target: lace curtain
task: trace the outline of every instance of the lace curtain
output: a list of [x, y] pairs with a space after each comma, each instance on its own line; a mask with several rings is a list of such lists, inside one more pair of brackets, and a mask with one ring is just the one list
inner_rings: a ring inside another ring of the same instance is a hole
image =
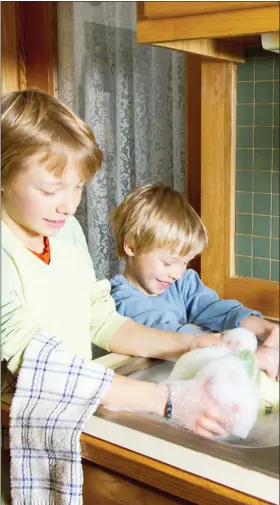
[[58, 82], [59, 98], [91, 126], [105, 157], [101, 171], [86, 188], [77, 215], [85, 233], [97, 278], [109, 278], [121, 268], [114, 254], [114, 240], [110, 227], [109, 216], [111, 211], [132, 188], [148, 183], [163, 182], [183, 192], [185, 167], [184, 112], [185, 65], [184, 54], [166, 49], [136, 44], [136, 2], [57, 2], [58, 16]]

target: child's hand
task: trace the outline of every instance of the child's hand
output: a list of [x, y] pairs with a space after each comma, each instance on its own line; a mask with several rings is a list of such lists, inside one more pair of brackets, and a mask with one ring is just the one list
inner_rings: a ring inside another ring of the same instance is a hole
[[175, 424], [207, 438], [211, 438], [218, 435], [222, 436], [226, 434], [226, 429], [229, 425], [228, 421], [225, 417], [221, 409], [209, 393], [209, 379], [202, 381], [193, 380], [183, 381], [176, 381], [169, 383], [171, 390], [171, 399], [173, 404], [172, 419]]
[[259, 368], [267, 373], [267, 375], [279, 381], [279, 348], [271, 347], [266, 345], [267, 340], [264, 344], [257, 348], [255, 353], [257, 360]]
[[227, 345], [223, 342], [222, 337], [222, 333], [204, 333], [206, 334], [199, 335], [195, 335], [191, 340], [190, 346], [190, 350], [198, 349], [208, 347], [213, 347], [223, 345]]
[[273, 324], [267, 333], [267, 337], [265, 341], [265, 345], [269, 347], [279, 348], [279, 325]]
[[267, 333], [267, 337], [263, 345], [259, 346], [258, 352], [256, 352], [259, 365], [260, 368], [266, 371], [268, 375], [274, 378], [279, 381], [279, 325], [270, 322], [271, 326]]

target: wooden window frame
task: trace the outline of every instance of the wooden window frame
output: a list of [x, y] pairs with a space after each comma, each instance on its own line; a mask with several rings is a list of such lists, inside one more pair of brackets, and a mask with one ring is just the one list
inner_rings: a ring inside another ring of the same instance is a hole
[[235, 273], [235, 183], [236, 165], [235, 161], [236, 143], [236, 81], [237, 67], [236, 63], [202, 61], [201, 66], [201, 193], [202, 197], [201, 206], [201, 214], [209, 235], [209, 246], [202, 255], [201, 264], [201, 276], [204, 283], [211, 288], [217, 291], [221, 298], [237, 299], [248, 307], [260, 311], [266, 317], [279, 320], [279, 283], [260, 279], [237, 277]]

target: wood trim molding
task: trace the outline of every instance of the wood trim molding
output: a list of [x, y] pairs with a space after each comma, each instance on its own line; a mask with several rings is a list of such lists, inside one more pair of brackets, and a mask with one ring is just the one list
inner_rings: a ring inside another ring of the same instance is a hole
[[209, 245], [203, 253], [201, 261], [202, 279], [206, 285], [218, 292], [220, 297], [224, 298], [224, 279], [229, 276], [229, 261], [232, 244], [232, 229], [230, 225], [233, 215], [231, 205], [234, 188], [233, 174], [235, 147], [236, 86], [236, 67], [235, 63], [202, 62], [201, 111], [201, 170], [202, 174], [201, 185], [203, 194], [202, 203], [202, 219], [208, 232], [209, 240]]
[[82, 433], [81, 441], [82, 449], [82, 456], [87, 460], [125, 476], [137, 480], [150, 486], [185, 500], [201, 505], [235, 505], [239, 504], [248, 505], [268, 505], [268, 503], [253, 497], [244, 494], [200, 477], [178, 469], [126, 449]]
[[237, 299], [244, 305], [259, 311], [266, 317], [279, 320], [280, 316], [279, 307], [280, 300], [279, 299], [279, 283], [257, 279], [234, 277], [225, 278], [224, 283], [224, 298]]
[[203, 194], [202, 205], [202, 219], [208, 231], [209, 245], [202, 255], [201, 264], [201, 278], [206, 285], [218, 292], [219, 296], [226, 299], [236, 299], [246, 306], [259, 311], [266, 317], [279, 319], [279, 283], [249, 278], [236, 277], [235, 272], [235, 200], [236, 110], [236, 65], [232, 63], [212, 63], [202, 61], [201, 143], [202, 157], [201, 164], [202, 168], [201, 185]]
[[205, 38], [218, 38], [258, 34], [268, 32], [279, 32], [279, 5], [274, 6], [262, 7], [248, 10], [237, 10], [233, 12], [221, 12], [202, 14], [197, 14], [188, 16], [149, 20], [151, 19], [138, 20], [137, 24], [137, 42], [146, 44], [180, 40], [185, 40]]

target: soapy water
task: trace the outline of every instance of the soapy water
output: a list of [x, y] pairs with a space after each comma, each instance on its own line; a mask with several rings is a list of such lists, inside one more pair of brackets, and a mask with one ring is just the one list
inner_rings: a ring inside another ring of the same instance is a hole
[[[221, 437], [215, 437], [215, 441], [219, 443], [243, 447], [254, 448], [262, 448], [279, 446], [279, 412], [258, 418], [245, 440], [240, 437], [233, 436]], [[150, 382], [158, 383], [166, 381], [174, 367], [175, 363], [173, 362], [165, 361], [148, 369], [136, 372], [130, 376], [133, 378]], [[167, 421], [161, 418], [160, 422], [171, 424], [170, 421]]]

